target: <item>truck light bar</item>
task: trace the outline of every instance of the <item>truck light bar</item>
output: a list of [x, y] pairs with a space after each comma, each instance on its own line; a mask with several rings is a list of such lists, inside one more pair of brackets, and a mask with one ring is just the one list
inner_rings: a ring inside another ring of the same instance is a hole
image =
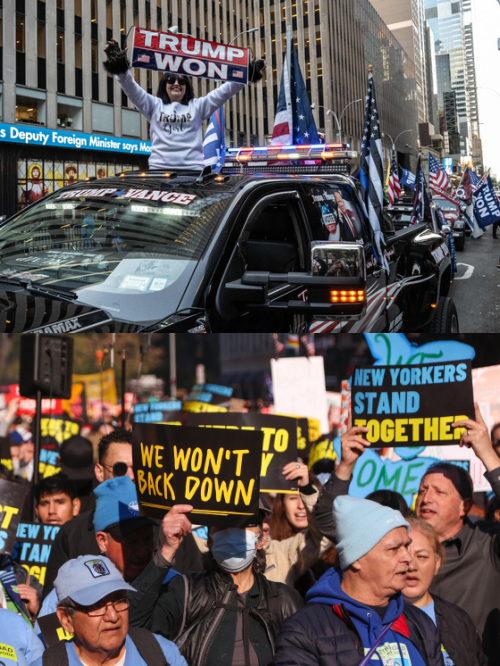
[[252, 162], [271, 161], [299, 161], [306, 160], [311, 161], [318, 160], [327, 161], [341, 159], [355, 159], [358, 155], [356, 151], [349, 150], [350, 144], [337, 143], [336, 144], [297, 145], [285, 146], [281, 145], [275, 146], [230, 148], [227, 150], [226, 161], [234, 161], [241, 164]]

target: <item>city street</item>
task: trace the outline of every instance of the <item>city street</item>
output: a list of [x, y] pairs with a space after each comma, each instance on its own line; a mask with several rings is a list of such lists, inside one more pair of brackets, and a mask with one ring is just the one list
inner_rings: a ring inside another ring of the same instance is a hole
[[450, 292], [458, 311], [460, 333], [479, 332], [500, 332], [500, 270], [496, 266], [500, 261], [500, 240], [492, 240], [492, 233], [490, 229], [479, 239], [467, 238], [464, 252], [457, 252], [458, 271]]

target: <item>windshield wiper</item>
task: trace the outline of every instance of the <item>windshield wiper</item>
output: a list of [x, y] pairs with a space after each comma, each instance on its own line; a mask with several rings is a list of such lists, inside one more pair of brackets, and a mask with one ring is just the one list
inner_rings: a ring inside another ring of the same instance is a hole
[[77, 300], [78, 296], [76, 293], [60, 288], [48, 287], [36, 284], [34, 284], [30, 279], [13, 277], [9, 278], [0, 277], [0, 283], [10, 284], [22, 287], [27, 292], [37, 295], [44, 296], [58, 300], [67, 301]]

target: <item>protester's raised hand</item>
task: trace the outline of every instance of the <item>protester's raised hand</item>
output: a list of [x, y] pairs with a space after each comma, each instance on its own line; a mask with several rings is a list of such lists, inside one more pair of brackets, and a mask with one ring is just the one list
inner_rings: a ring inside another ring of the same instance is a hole
[[366, 448], [371, 446], [370, 442], [361, 436], [368, 432], [368, 428], [363, 426], [352, 426], [352, 421], [350, 409], [349, 408], [348, 423], [348, 429], [341, 437], [341, 460], [335, 473], [338, 478], [344, 480], [350, 480], [354, 466], [361, 455], [365, 452]]
[[452, 425], [453, 428], [459, 427], [467, 429], [462, 434], [459, 445], [474, 449], [474, 454], [483, 462], [488, 472], [500, 467], [500, 459], [496, 453], [491, 442], [489, 430], [481, 415], [478, 404], [474, 402], [475, 414], [475, 420], [469, 419], [454, 422]]
[[33, 588], [26, 584], [20, 584], [16, 587], [18, 587], [19, 594], [21, 598], [25, 603], [28, 609], [32, 616], [36, 616], [39, 610], [40, 606], [37, 591]]
[[303, 487], [308, 485], [309, 481], [309, 471], [307, 466], [303, 463], [295, 462], [291, 462], [284, 466], [282, 474], [285, 476], [286, 480], [297, 480], [299, 487]]
[[173, 506], [171, 510], [164, 516], [162, 523], [162, 529], [165, 539], [164, 545], [162, 546], [161, 553], [166, 560], [171, 561], [183, 540], [186, 535], [192, 532], [192, 526], [185, 514], [193, 510], [193, 506], [180, 504]]

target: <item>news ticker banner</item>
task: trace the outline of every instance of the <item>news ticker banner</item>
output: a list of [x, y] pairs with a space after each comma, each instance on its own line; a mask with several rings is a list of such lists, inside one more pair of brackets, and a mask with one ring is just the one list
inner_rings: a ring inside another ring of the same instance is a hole
[[178, 35], [134, 27], [131, 36], [129, 48], [132, 67], [136, 67], [220, 81], [225, 81], [248, 84], [249, 49], [221, 44], [183, 35]]
[[365, 438], [377, 447], [395, 447], [430, 446], [434, 444], [457, 444], [464, 429], [451, 427], [452, 422], [474, 417], [474, 402], [470, 360], [410, 366], [360, 366], [355, 368], [352, 380], [352, 424], [369, 428]]
[[260, 457], [254, 453], [262, 450], [263, 433], [207, 429], [161, 424], [133, 423], [133, 462], [141, 514], [160, 519], [176, 504], [191, 504], [194, 512], [187, 514], [192, 523], [226, 527], [243, 526], [257, 522], [260, 487], [259, 483]]

